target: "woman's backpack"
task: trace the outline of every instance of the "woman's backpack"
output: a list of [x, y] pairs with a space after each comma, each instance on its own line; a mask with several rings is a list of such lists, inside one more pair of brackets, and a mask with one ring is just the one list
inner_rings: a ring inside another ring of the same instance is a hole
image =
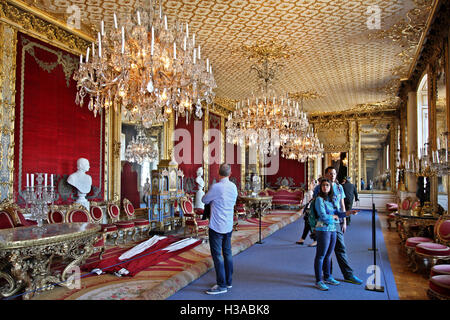
[[308, 216], [308, 222], [310, 226], [311, 231], [314, 232], [318, 218], [317, 213], [315, 207], [315, 202], [316, 198], [313, 198], [310, 202], [310, 204]]

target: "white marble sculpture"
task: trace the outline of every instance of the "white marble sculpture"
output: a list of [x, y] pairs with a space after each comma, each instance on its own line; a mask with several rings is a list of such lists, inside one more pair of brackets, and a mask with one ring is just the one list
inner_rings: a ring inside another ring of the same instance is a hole
[[195, 180], [198, 186], [198, 191], [196, 192], [194, 208], [197, 208], [204, 209], [204, 204], [201, 200], [205, 193], [203, 189], [204, 189], [205, 183], [202, 177], [203, 175], [203, 168], [201, 167], [200, 166], [197, 170], [197, 176]]
[[78, 197], [75, 202], [80, 204], [84, 206], [89, 211], [89, 203], [87, 199], [86, 200], [86, 195], [91, 191], [92, 181], [92, 177], [86, 174], [90, 167], [88, 159], [83, 158], [79, 158], [77, 161], [77, 171], [73, 173], [68, 177], [67, 182], [78, 190]]

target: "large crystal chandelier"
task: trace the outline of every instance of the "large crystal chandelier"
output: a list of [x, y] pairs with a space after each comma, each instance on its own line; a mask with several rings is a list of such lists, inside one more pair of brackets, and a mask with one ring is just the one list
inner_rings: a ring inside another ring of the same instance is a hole
[[236, 144], [242, 147], [248, 146], [254, 148], [262, 154], [276, 154], [279, 147], [292, 139], [298, 139], [307, 131], [309, 124], [305, 113], [300, 110], [299, 105], [287, 97], [280, 97], [276, 95], [271, 87], [278, 64], [275, 60], [282, 57], [288, 57], [284, 47], [278, 46], [272, 43], [270, 44], [259, 43], [253, 46], [244, 46], [244, 50], [247, 54], [249, 59], [256, 59], [256, 62], [251, 66], [251, 70], [256, 70], [261, 87], [259, 92], [251, 97], [243, 100], [236, 103], [236, 108], [228, 117], [226, 125], [227, 142]]
[[[312, 125], [308, 124], [306, 129], [297, 131], [295, 135], [291, 135], [289, 140], [282, 144], [282, 155], [284, 158], [297, 160], [304, 163], [308, 158], [317, 158], [321, 156], [324, 150], [323, 145], [319, 140], [314, 130]], [[306, 115], [303, 110], [303, 104], [305, 100], [317, 99], [322, 96], [312, 91], [301, 91], [303, 92], [289, 93], [288, 96], [295, 101], [300, 101], [301, 105], [301, 112]]]
[[160, 123], [167, 120], [173, 111], [177, 121], [179, 116], [189, 116], [192, 111], [198, 118], [202, 118], [201, 101], [205, 100], [207, 104], [211, 104], [214, 97], [213, 89], [217, 87], [209, 60], [201, 55], [201, 47], [195, 41], [195, 34], [189, 35], [189, 26], [177, 23], [173, 26], [168, 25], [167, 16], [163, 14], [161, 4], [156, 8], [151, 0], [149, 8], [137, 10], [122, 26], [114, 13], [114, 26], [106, 31], [103, 21], [95, 44], [87, 48], [86, 57], [80, 56], [80, 67], [74, 76], [78, 88], [76, 103], [83, 106], [84, 96], [89, 95], [88, 108], [96, 114], [101, 110], [113, 107], [116, 111], [120, 110], [129, 121], [140, 122], [147, 128], [156, 123]]
[[312, 159], [321, 157], [324, 151], [323, 144], [319, 140], [312, 127], [310, 127], [307, 133], [301, 137], [297, 139], [291, 140], [284, 144], [282, 148], [282, 155], [284, 158], [297, 160], [300, 162], [305, 162], [308, 158]]
[[153, 140], [144, 133], [144, 128], [140, 127], [137, 130], [138, 132], [136, 137], [133, 137], [131, 142], [127, 146], [125, 153], [125, 158], [127, 161], [137, 163], [141, 165], [145, 162], [153, 162], [158, 160], [158, 147], [156, 141]]

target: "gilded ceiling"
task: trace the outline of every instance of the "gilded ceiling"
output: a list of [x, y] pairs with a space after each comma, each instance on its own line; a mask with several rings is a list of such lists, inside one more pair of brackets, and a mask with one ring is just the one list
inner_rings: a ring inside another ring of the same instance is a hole
[[[317, 99], [306, 101], [304, 106], [307, 111], [317, 113], [347, 110], [362, 104], [378, 103], [392, 99], [396, 92], [400, 79], [406, 76], [433, 3], [433, 0], [316, 0], [284, 0], [162, 0], [162, 6], [171, 24], [175, 19], [183, 23], [188, 22], [190, 31], [195, 32], [197, 41], [202, 47], [202, 54], [210, 58], [217, 84], [216, 96], [222, 99], [244, 99], [253, 91], [257, 90], [256, 73], [250, 73], [251, 62], [238, 50], [245, 45], [251, 45], [259, 41], [271, 41], [286, 46], [290, 54], [289, 58], [279, 60], [282, 65], [275, 75], [274, 88], [280, 94], [303, 91], [315, 91], [321, 96]], [[80, 7], [82, 30], [93, 35], [93, 29], [98, 29], [101, 20], [105, 21], [106, 27], [112, 27], [114, 11], [122, 22], [140, 6], [149, 4], [149, 0], [145, 0], [145, 4], [137, 0], [23, 0], [28, 4], [43, 10], [62, 21], [67, 20], [66, 9], [73, 5]], [[406, 29], [413, 33], [401, 33]]]

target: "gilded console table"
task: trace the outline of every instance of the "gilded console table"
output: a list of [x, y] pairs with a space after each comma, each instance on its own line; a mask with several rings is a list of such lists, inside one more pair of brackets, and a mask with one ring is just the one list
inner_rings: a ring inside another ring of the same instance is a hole
[[396, 219], [397, 231], [399, 232], [399, 236], [403, 244], [409, 237], [420, 236], [431, 236], [428, 234], [433, 232], [433, 228], [439, 218], [431, 215], [427, 216], [418, 216], [405, 212], [396, 215]]
[[[23, 299], [30, 299], [36, 292], [52, 289], [54, 284], [68, 287], [73, 282], [67, 283], [67, 281], [72, 274], [74, 267], [78, 267], [83, 261], [93, 253], [95, 244], [101, 237], [98, 232], [100, 229], [100, 225], [88, 223], [60, 223], [41, 226], [30, 226], [0, 230], [0, 277], [7, 281], [7, 285], [0, 287], [0, 295], [4, 297], [11, 297], [24, 287]], [[50, 268], [54, 256], [60, 256], [68, 263], [61, 274], [51, 272]]]
[[248, 212], [252, 213], [256, 217], [263, 216], [265, 215], [267, 210], [271, 209], [272, 205], [272, 196], [258, 196], [254, 197], [248, 196], [240, 196], [240, 197], [244, 202]]

